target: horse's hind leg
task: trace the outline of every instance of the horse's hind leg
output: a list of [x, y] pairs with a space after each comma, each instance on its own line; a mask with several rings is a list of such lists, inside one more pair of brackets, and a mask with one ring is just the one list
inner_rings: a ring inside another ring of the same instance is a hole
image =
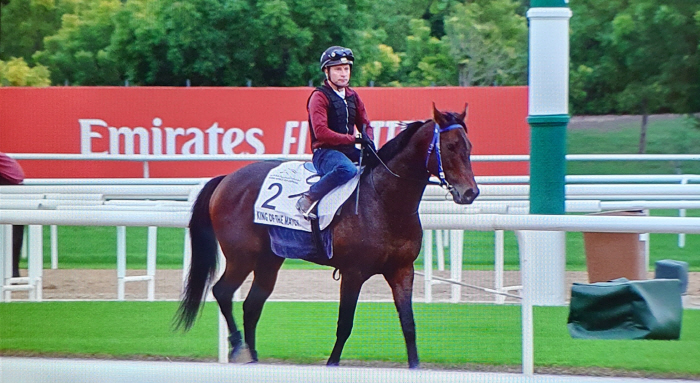
[[279, 270], [284, 260], [269, 252], [269, 254], [260, 258], [256, 267], [254, 274], [254, 279], [250, 290], [243, 304], [244, 315], [243, 319], [244, 323], [244, 327], [245, 341], [248, 347], [253, 361], [257, 363], [256, 338], [256, 328], [264, 305], [274, 288]]
[[229, 361], [234, 361], [236, 357], [240, 354], [243, 345], [241, 333], [238, 329], [233, 316], [233, 296], [236, 290], [241, 286], [248, 274], [252, 271], [252, 267], [232, 267], [228, 262], [223, 275], [213, 287], [212, 292], [219, 305], [221, 311], [226, 320], [229, 331], [229, 341], [231, 345], [231, 350], [229, 354]]

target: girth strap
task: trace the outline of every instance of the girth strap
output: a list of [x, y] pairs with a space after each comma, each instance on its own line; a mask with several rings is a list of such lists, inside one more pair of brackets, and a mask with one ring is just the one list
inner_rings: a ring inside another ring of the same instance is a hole
[[311, 227], [317, 254], [325, 254], [325, 248], [322, 241], [320, 225], [319, 223], [318, 204], [316, 204], [312, 210], [313, 213], [310, 222]]

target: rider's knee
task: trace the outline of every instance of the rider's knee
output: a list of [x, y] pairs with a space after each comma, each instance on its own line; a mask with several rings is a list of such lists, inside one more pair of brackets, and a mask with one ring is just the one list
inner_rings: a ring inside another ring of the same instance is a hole
[[357, 173], [358, 172], [357, 168], [354, 165], [350, 164], [346, 164], [348, 165], [344, 165], [340, 166], [336, 169], [338, 174], [339, 178], [341, 178], [343, 182], [346, 182], [353, 178]]

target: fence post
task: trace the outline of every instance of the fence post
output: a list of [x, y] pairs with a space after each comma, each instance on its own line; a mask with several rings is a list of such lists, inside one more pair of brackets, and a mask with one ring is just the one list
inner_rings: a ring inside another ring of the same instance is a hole
[[148, 301], [155, 301], [155, 278], [156, 270], [157, 248], [157, 226], [148, 226], [147, 245], [147, 267], [146, 274], [151, 278], [147, 280], [148, 286]]
[[51, 269], [58, 269], [58, 248], [57, 229], [57, 225], [50, 225], [50, 231], [51, 265]]
[[423, 243], [424, 269], [424, 299], [425, 303], [431, 303], [432, 301], [433, 262], [432, 258], [433, 250], [433, 230], [424, 230]]
[[33, 287], [29, 291], [29, 300], [38, 301], [42, 301], [42, 291], [43, 285], [42, 281], [43, 261], [43, 225], [29, 225], [28, 232], [28, 271], [29, 285]]
[[[494, 246], [495, 248], [494, 265], [495, 276], [494, 287], [497, 292], [505, 292], [503, 288], [504, 286], [504, 230], [494, 230]], [[495, 303], [502, 304], [505, 302], [505, 296], [496, 294], [495, 297]]]
[[[462, 282], [462, 271], [463, 249], [463, 238], [464, 230], [449, 230], [450, 238], [450, 263], [451, 279], [458, 282]], [[452, 284], [451, 289], [451, 302], [458, 303], [461, 298], [461, 285], [457, 284]]]
[[[565, 215], [566, 131], [569, 119], [568, 103], [569, 61], [569, 20], [572, 14], [568, 6], [568, 0], [532, 0], [527, 15], [529, 22], [529, 39], [528, 122], [531, 128], [530, 177], [530, 214], [544, 214]], [[521, 232], [521, 266], [523, 255], [538, 255], [530, 260], [538, 263], [521, 270], [524, 285], [526, 278], [538, 288], [533, 290], [532, 284], [528, 285], [532, 304], [563, 303], [565, 262], [565, 235], [561, 232]], [[546, 267], [556, 274], [554, 281], [545, 281], [540, 266]], [[553, 294], [547, 298], [543, 293]], [[558, 267], [552, 268], [552, 263]]]
[[8, 225], [0, 225], [0, 302], [5, 302], [10, 300], [10, 292], [5, 290], [5, 288], [7, 281], [11, 276], [12, 264], [12, 225], [6, 224]]
[[117, 299], [122, 302], [125, 298], [125, 281], [124, 279], [126, 275], [126, 226], [117, 226], [116, 230], [117, 236]]

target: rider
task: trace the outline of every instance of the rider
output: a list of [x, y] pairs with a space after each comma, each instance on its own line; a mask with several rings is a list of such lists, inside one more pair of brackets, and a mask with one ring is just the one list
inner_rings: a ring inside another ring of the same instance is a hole
[[[323, 52], [320, 59], [321, 69], [326, 77], [324, 84], [314, 89], [308, 100], [307, 106], [311, 136], [311, 146], [313, 153], [313, 164], [321, 178], [304, 193], [297, 202], [296, 207], [307, 219], [317, 202], [330, 191], [352, 179], [359, 172], [353, 162], [359, 161], [360, 151], [354, 144], [370, 145], [374, 146], [372, 129], [363, 103], [357, 93], [348, 87], [354, 58], [351, 49], [338, 46], [331, 46]], [[355, 136], [355, 126], [360, 133]]]

